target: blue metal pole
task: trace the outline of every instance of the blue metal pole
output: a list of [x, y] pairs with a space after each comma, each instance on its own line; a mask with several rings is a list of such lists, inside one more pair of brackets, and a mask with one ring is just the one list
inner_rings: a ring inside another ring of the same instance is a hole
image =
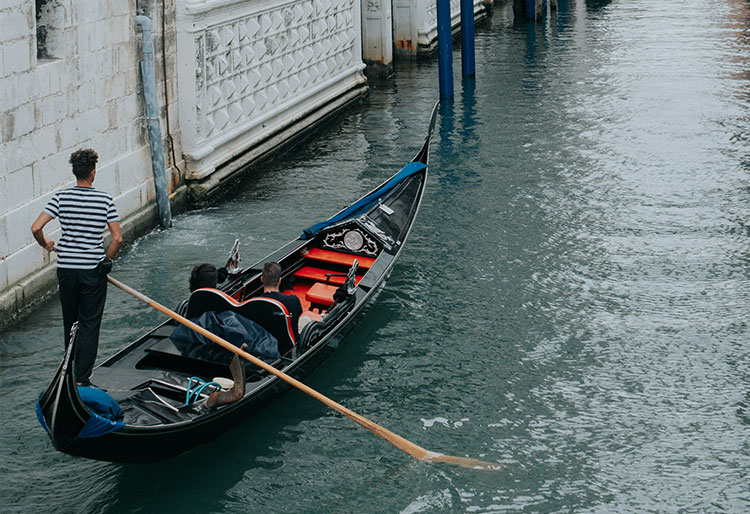
[[147, 127], [149, 138], [151, 153], [152, 166], [160, 224], [162, 228], [168, 228], [171, 224], [171, 211], [168, 194], [168, 190], [165, 173], [165, 167], [159, 119], [155, 77], [153, 63], [153, 45], [150, 18], [138, 14], [136, 18], [136, 24], [140, 26], [142, 31], [142, 48], [143, 58], [140, 63], [146, 111]]
[[462, 76], [467, 77], [475, 76], [475, 34], [474, 25], [473, 0], [461, 0], [460, 9], [461, 7], [461, 43], [462, 65]]
[[454, 95], [453, 78], [452, 61], [452, 34], [450, 4], [450, 0], [436, 0], [437, 4], [438, 53], [439, 71], [440, 99], [452, 98]]
[[526, 18], [529, 20], [535, 20], [536, 16], [536, 0], [526, 0]]

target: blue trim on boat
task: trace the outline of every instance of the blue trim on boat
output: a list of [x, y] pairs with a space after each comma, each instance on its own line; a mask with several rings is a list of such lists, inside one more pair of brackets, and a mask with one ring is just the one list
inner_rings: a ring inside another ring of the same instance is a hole
[[375, 191], [359, 200], [338, 214], [326, 220], [313, 225], [305, 229], [299, 239], [309, 239], [315, 236], [323, 229], [338, 222], [361, 215], [371, 209], [377, 202], [380, 199], [392, 190], [400, 183], [409, 177], [426, 168], [426, 164], [419, 162], [410, 162], [388, 181]]

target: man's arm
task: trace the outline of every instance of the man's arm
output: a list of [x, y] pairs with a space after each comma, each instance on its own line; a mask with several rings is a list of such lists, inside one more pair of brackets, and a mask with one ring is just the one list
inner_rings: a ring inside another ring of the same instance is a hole
[[44, 226], [54, 218], [45, 212], [42, 212], [34, 222], [31, 227], [32, 234], [40, 246], [49, 252], [54, 251], [54, 241], [45, 237], [43, 230]]
[[117, 253], [122, 242], [122, 237], [121, 230], [119, 222], [109, 222], [108, 225], [110, 231], [111, 237], [111, 242], [106, 252], [106, 258], [111, 260], [115, 257]]

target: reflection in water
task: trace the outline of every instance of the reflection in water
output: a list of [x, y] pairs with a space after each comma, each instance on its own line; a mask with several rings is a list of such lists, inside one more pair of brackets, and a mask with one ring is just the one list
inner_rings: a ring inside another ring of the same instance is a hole
[[[268, 490], [255, 490], [251, 495], [247, 485], [242, 484], [244, 475], [249, 471], [272, 473], [282, 473], [285, 465], [284, 446], [298, 444], [301, 433], [300, 426], [312, 419], [319, 417], [321, 413], [308, 408], [297, 409], [293, 425], [289, 425], [283, 418], [284, 409], [274, 406], [254, 416], [214, 442], [170, 460], [146, 465], [112, 465], [117, 469], [116, 486], [106, 492], [107, 503], [111, 504], [110, 512], [132, 512], [143, 510], [158, 512], [214, 512], [221, 511], [226, 502], [231, 500], [233, 489], [239, 488], [255, 501], [262, 497], [276, 494], [275, 488]], [[287, 402], [287, 407], [295, 407], [298, 400]]]
[[589, 11], [595, 12], [603, 9], [611, 4], [611, 0], [585, 0], [586, 9]]
[[461, 143], [465, 151], [470, 154], [475, 154], [481, 146], [480, 132], [482, 127], [482, 121], [478, 118], [476, 95], [476, 81], [475, 77], [463, 78], [463, 88], [461, 93], [462, 107], [462, 121], [461, 119], [462, 132]]
[[[464, 89], [461, 96], [462, 104], [457, 104], [452, 100], [441, 100], [439, 106], [439, 124], [437, 132], [438, 138], [433, 139], [431, 154], [431, 176], [437, 176], [439, 183], [448, 194], [453, 194], [450, 189], [463, 184], [481, 182], [480, 174], [475, 171], [472, 166], [472, 157], [476, 154], [480, 141], [477, 131], [478, 125], [474, 120], [476, 115], [474, 93], [472, 86], [473, 78], [464, 79]], [[460, 109], [460, 124], [456, 125], [456, 109]], [[441, 165], [450, 162], [449, 166]], [[466, 125], [467, 120], [472, 125]]]

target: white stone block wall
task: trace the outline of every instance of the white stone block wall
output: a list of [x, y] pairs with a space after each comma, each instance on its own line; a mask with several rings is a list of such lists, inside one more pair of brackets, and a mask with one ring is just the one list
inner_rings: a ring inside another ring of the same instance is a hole
[[[393, 0], [393, 9], [394, 45], [398, 54], [403, 55], [415, 55], [419, 52], [430, 52], [437, 46], [437, 0]], [[451, 24], [454, 31], [460, 24], [460, 0], [450, 0]], [[485, 0], [473, 0], [475, 17], [486, 11]]]
[[[8, 296], [18, 284], [38, 271], [51, 270], [50, 259], [35, 242], [30, 232], [30, 225], [55, 191], [75, 184], [68, 160], [70, 153], [79, 148], [94, 148], [100, 155], [95, 186], [112, 194], [121, 217], [125, 220], [154, 202], [153, 180], [138, 66], [140, 55], [140, 36], [135, 26], [136, 0], [51, 0], [45, 4], [46, 10], [37, 21], [35, 1], [26, 0], [0, 0], [0, 187], [0, 300]], [[167, 40], [169, 76], [171, 132], [179, 146], [179, 134], [176, 87], [174, 25], [174, 0], [167, 0]], [[146, 0], [154, 26], [157, 87], [161, 109], [162, 132], [166, 137], [163, 75], [161, 65], [161, 2]], [[48, 23], [46, 53], [38, 58], [37, 23]], [[59, 238], [59, 226], [55, 220], [45, 230], [54, 239]], [[165, 143], [165, 161], [169, 167], [172, 161]], [[7, 309], [10, 303], [0, 301], [0, 308]]]
[[360, 0], [185, 0], [179, 4], [177, 14], [178, 68], [182, 143], [189, 179], [201, 180], [211, 175], [219, 166], [350, 90], [365, 83], [362, 72]]

